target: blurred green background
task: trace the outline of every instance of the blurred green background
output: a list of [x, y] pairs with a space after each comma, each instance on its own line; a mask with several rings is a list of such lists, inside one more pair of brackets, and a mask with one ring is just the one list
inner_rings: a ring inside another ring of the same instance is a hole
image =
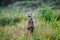
[[[60, 0], [0, 0], [0, 40], [60, 40]], [[28, 33], [26, 35], [26, 25], [28, 21], [28, 18], [26, 14], [29, 10], [30, 11], [34, 14], [33, 18], [35, 29], [34, 27], [34, 31], [32, 35]]]

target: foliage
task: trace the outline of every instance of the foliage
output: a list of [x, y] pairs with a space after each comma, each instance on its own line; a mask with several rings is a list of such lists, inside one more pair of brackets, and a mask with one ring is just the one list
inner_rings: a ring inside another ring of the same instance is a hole
[[0, 20], [0, 25], [5, 26], [5, 25], [9, 25], [11, 22], [14, 23], [19, 21], [21, 19], [16, 18], [14, 19], [10, 17], [1, 17]]
[[13, 20], [11, 18], [7, 17], [1, 17], [0, 20], [0, 25], [4, 25], [3, 26], [8, 24]]
[[13, 36], [9, 34], [8, 33], [6, 30], [2, 30], [1, 32], [0, 30], [0, 40], [12, 40], [13, 38]]
[[[38, 17], [37, 17], [37, 19], [40, 19], [38, 20], [39, 23], [34, 22], [38, 25], [35, 25], [35, 27], [34, 27], [34, 31], [32, 35], [30, 34], [28, 35], [28, 33], [27, 34], [24, 34], [22, 33], [22, 36], [16, 38], [11, 36], [13, 36], [8, 33], [8, 32], [5, 31], [0, 31], [0, 38], [2, 40], [2, 38], [5, 38], [6, 40], [25, 40], [26, 39], [26, 40], [58, 40], [59, 39], [58, 37], [60, 32], [60, 26], [56, 19], [57, 19], [56, 15], [55, 15], [55, 11], [52, 10], [50, 6], [44, 4], [43, 5], [42, 4], [38, 11], [39, 11], [39, 13], [37, 12], [36, 13]], [[20, 13], [19, 12], [15, 10], [15, 8], [13, 8], [13, 10], [12, 9], [10, 13], [8, 13], [9, 15], [6, 14], [5, 13], [2, 13], [0, 14], [0, 25], [5, 26], [5, 25], [15, 24], [22, 21], [25, 21], [27, 20], [26, 14], [24, 14], [25, 11], [22, 12], [22, 13]], [[44, 22], [42, 22], [39, 20], [44, 19]], [[46, 22], [46, 21], [49, 21], [49, 22]], [[51, 22], [49, 23], [49, 22]], [[18, 29], [18, 28], [16, 27]], [[23, 32], [25, 32], [23, 31]], [[35, 16], [36, 17], [36, 16]], [[36, 19], [35, 19], [36, 20]], [[41, 23], [40, 22], [41, 22]], [[20, 27], [20, 26], [19, 26]], [[20, 29], [19, 29], [20, 30]], [[21, 32], [22, 32], [22, 31]], [[17, 35], [16, 36], [17, 36]], [[14, 39], [13, 39], [14, 38]]]
[[42, 18], [47, 21], [52, 21], [56, 20], [57, 17], [56, 16], [54, 12], [51, 7], [44, 4], [43, 4], [40, 9], [39, 12], [38, 17], [41, 18]]

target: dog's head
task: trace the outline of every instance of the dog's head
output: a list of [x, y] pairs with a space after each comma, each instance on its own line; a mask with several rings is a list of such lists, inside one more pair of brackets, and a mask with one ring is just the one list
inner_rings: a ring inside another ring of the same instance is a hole
[[28, 18], [32, 18], [33, 14], [32, 16], [32, 12], [27, 12], [27, 14]]

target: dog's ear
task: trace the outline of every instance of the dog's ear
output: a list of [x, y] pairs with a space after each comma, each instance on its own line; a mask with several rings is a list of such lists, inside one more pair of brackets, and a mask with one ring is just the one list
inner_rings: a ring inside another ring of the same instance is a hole
[[26, 15], [32, 17], [32, 12], [27, 12]]
[[30, 17], [28, 16], [33, 17], [34, 17], [34, 13], [30, 12], [26, 12], [26, 16]]

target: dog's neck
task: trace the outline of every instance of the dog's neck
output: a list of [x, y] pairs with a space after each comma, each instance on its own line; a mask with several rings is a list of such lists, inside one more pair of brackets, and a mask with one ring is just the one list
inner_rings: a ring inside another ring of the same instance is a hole
[[33, 21], [32, 17], [31, 19], [30, 17], [28, 20], [29, 23], [32, 23]]

